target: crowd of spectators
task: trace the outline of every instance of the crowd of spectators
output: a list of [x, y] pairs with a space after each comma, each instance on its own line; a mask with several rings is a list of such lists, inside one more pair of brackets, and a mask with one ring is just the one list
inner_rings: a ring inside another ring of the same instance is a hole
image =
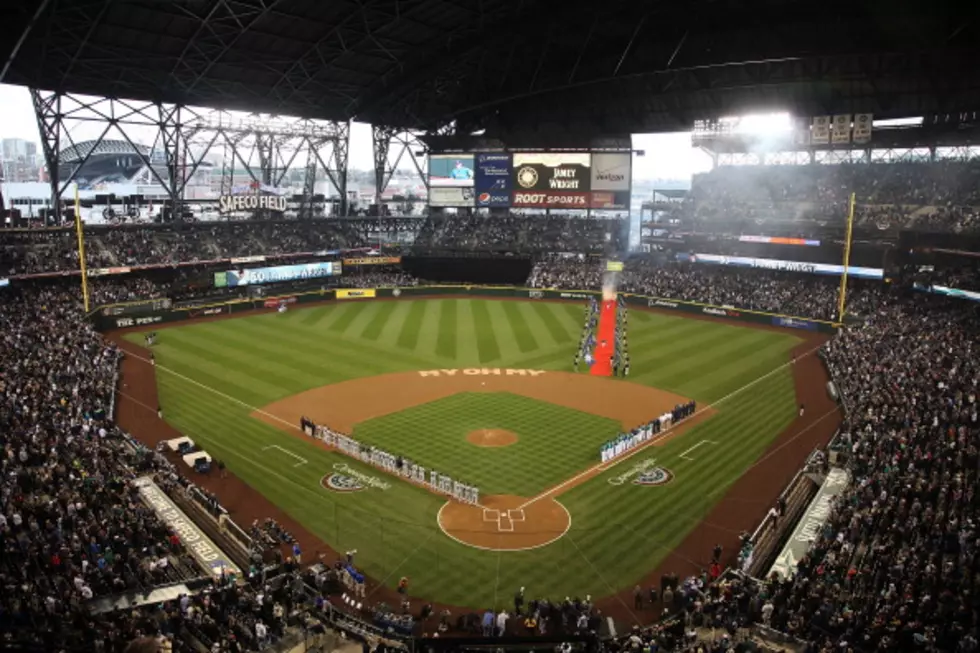
[[749, 592], [756, 607], [746, 616], [796, 636], [842, 650], [897, 650], [976, 651], [980, 584], [980, 497], [976, 491], [980, 466], [978, 404], [980, 377], [980, 323], [973, 303], [920, 295], [883, 302], [862, 327], [844, 329], [825, 349], [828, 365], [845, 402], [847, 416], [841, 434], [852, 482], [835, 502], [831, 514], [792, 578], [767, 580]]
[[911, 228], [930, 231], [975, 232], [980, 230], [980, 160], [941, 160], [934, 162], [892, 162], [763, 166], [721, 166], [694, 177], [691, 190], [685, 201], [667, 207], [667, 217], [691, 229], [710, 231], [720, 229], [751, 232], [767, 222], [795, 225], [804, 232], [809, 224], [842, 225], [848, 214], [848, 202], [852, 192], [856, 195], [855, 224], [878, 229]]
[[[140, 500], [132, 482], [137, 474], [157, 473], [162, 488], [187, 484], [164, 460], [160, 466], [113, 425], [111, 415], [119, 353], [84, 323], [77, 294], [59, 284], [42, 287], [9, 288], [0, 294], [0, 440], [4, 453], [0, 465], [0, 646], [6, 650], [123, 652], [131, 641], [167, 640], [173, 651], [254, 651], [283, 636], [295, 600], [288, 583], [276, 583], [261, 575], [245, 581], [228, 576], [210, 581], [185, 549], [179, 536]], [[194, 582], [206, 586], [202, 593], [187, 593], [166, 602], [97, 614], [89, 611], [93, 600], [146, 594], [160, 586]], [[142, 650], [157, 651], [152, 644]]]
[[414, 242], [415, 247], [424, 249], [503, 252], [512, 253], [576, 252], [602, 254], [608, 246], [616, 247], [621, 237], [621, 221], [560, 214], [544, 215], [526, 215], [514, 213], [504, 216], [429, 216]]
[[[662, 605], [678, 618], [622, 636], [611, 648], [672, 650], [698, 647], [697, 629], [714, 628], [728, 632], [703, 650], [728, 650], [740, 625], [757, 622], [816, 643], [818, 650], [908, 650], [977, 651], [980, 604], [980, 439], [980, 317], [973, 303], [920, 295], [905, 296], [858, 282], [852, 286], [848, 312], [864, 318], [863, 324], [843, 329], [823, 350], [847, 413], [839, 441], [851, 481], [792, 577], [752, 580], [730, 575], [717, 582], [694, 578], [660, 588]], [[297, 605], [289, 583], [217, 581], [208, 592], [121, 613], [93, 617], [84, 608], [88, 600], [196, 578], [200, 573], [176, 536], [135, 496], [131, 470], [144, 462], [112, 424], [109, 413], [119, 353], [84, 324], [76, 291], [54, 284], [0, 292], [0, 438], [6, 455], [0, 463], [0, 625], [46, 650], [57, 651], [76, 645], [93, 651], [121, 652], [129, 640], [145, 636], [167, 636], [177, 651], [194, 650], [193, 641], [218, 651], [255, 650], [286, 634], [285, 616]], [[835, 319], [838, 279], [796, 273], [633, 260], [617, 278], [620, 291], [822, 319]], [[520, 598], [511, 617], [513, 632], [553, 625], [564, 632], [591, 630], [598, 615], [587, 600], [554, 605]], [[597, 259], [553, 256], [536, 263], [528, 282], [533, 287], [600, 288], [604, 269]], [[95, 278], [92, 289], [95, 302], [147, 299], [163, 293], [145, 277]], [[417, 281], [402, 271], [364, 268], [351, 277], [351, 286], [411, 285]], [[940, 281], [968, 289], [980, 287], [974, 267], [943, 271]], [[140, 255], [165, 240], [153, 235], [151, 248], [137, 238], [124, 241]], [[40, 247], [58, 248], [60, 232], [46, 232]], [[260, 529], [283, 543], [292, 539], [265, 522]], [[545, 237], [530, 227], [517, 227], [524, 237]], [[496, 231], [481, 228], [490, 242], [503, 243]], [[209, 233], [209, 248], [220, 240]]]
[[[616, 276], [618, 291], [676, 300], [680, 300], [826, 320], [835, 320], [838, 307], [839, 278], [752, 268], [733, 268], [703, 264], [660, 262], [642, 259], [627, 261], [624, 271]], [[564, 258], [552, 257], [536, 263], [529, 278], [528, 285], [537, 288], [553, 288], [596, 289], [602, 286], [604, 267], [603, 262], [575, 257]], [[848, 294], [848, 314], [863, 315], [873, 309], [878, 295], [875, 291], [881, 282], [872, 285], [852, 280]]]
[[[554, 215], [513, 215], [497, 217], [435, 216], [414, 219], [382, 218], [264, 222], [190, 223], [131, 226], [102, 226], [86, 228], [86, 262], [90, 270], [141, 265], [172, 265], [257, 256], [270, 257], [341, 250], [374, 249], [385, 245], [414, 246], [429, 250], [487, 251], [526, 254], [554, 251], [601, 253], [608, 247], [618, 247], [622, 233], [622, 223], [616, 220]], [[0, 277], [49, 272], [73, 272], [78, 270], [77, 238], [73, 229], [23, 230], [0, 230]]]

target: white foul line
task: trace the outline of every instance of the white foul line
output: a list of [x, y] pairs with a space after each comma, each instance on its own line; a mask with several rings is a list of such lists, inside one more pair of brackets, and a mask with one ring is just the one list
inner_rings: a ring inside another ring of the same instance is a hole
[[716, 444], [712, 441], [706, 440], [702, 440], [678, 456], [681, 458], [689, 461], [693, 461], [693, 459], [687, 457], [687, 454], [696, 449], [700, 446], [707, 443], [710, 444]]
[[262, 448], [263, 451], [270, 449], [277, 449], [284, 453], [302, 461], [292, 466], [297, 467], [308, 463], [308, 460], [278, 445], [274, 444]]
[[[658, 438], [645, 444], [651, 444], [660, 439], [678, 426], [686, 423], [695, 417], [742, 393], [787, 367], [818, 351], [824, 345], [819, 345], [796, 357], [719, 399], [711, 404], [703, 406], [688, 418], [677, 423], [673, 423], [667, 428], [661, 431]], [[588, 468], [574, 476], [530, 499], [517, 508], [522, 509], [540, 500], [551, 496], [568, 485], [574, 483], [584, 477], [609, 470], [647, 448], [646, 446], [642, 445], [606, 463], [600, 463]]]

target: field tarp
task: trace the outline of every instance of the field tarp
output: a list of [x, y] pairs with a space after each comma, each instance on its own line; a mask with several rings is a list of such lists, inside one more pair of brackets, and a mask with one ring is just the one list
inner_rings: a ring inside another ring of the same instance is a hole
[[[320, 290], [300, 293], [281, 293], [274, 297], [238, 300], [193, 307], [146, 311], [144, 306], [138, 315], [123, 316], [112, 306], [101, 307], [91, 314], [95, 327], [100, 331], [162, 324], [197, 318], [241, 313], [258, 309], [275, 307], [281, 299], [292, 305], [338, 299], [349, 301], [369, 301], [373, 299], [386, 299], [454, 295], [494, 298], [519, 298], [531, 300], [581, 301], [592, 297], [601, 298], [601, 290], [568, 290], [532, 289], [519, 287], [465, 286], [449, 286], [424, 286], [393, 288]], [[669, 310], [684, 313], [722, 318], [733, 321], [831, 333], [836, 331], [837, 325], [830, 322], [742, 309], [631, 294], [623, 294], [628, 306]]]

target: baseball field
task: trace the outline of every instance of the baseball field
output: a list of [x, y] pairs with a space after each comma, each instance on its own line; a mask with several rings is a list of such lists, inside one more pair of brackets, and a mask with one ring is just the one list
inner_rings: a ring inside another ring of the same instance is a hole
[[[165, 421], [226, 464], [231, 472], [336, 551], [357, 550], [356, 563], [375, 582], [392, 588], [402, 576], [409, 576], [411, 594], [445, 604], [482, 608], [506, 605], [516, 589], [524, 585], [533, 596], [607, 596], [630, 588], [669, 554], [798, 415], [790, 352], [802, 342], [795, 334], [635, 310], [629, 312], [630, 377], [611, 379], [573, 372], [572, 361], [585, 317], [585, 303], [444, 298], [391, 301], [351, 301], [159, 329], [155, 353], [156, 390]], [[480, 506], [464, 506], [332, 450], [300, 432], [301, 415], [480, 488]], [[650, 420], [689, 398], [698, 401], [698, 414], [622, 460], [599, 465], [599, 447], [616, 433]], [[127, 333], [125, 339], [142, 345], [143, 333]]]

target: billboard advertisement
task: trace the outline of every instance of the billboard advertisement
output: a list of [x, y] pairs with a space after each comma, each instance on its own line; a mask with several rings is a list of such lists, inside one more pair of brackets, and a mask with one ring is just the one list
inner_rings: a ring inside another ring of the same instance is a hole
[[591, 198], [590, 207], [594, 209], [605, 210], [626, 210], [630, 208], [630, 192], [628, 191], [617, 191], [615, 192], [607, 191], [591, 192]]
[[435, 207], [470, 207], [474, 206], [474, 188], [430, 187], [428, 197], [430, 206]]
[[558, 192], [554, 191], [528, 192], [515, 191], [512, 195], [512, 206], [523, 208], [534, 208], [579, 209], [584, 210], [589, 208], [590, 202], [590, 193], [584, 192]]
[[376, 297], [376, 289], [338, 289], [336, 292], [336, 299], [343, 299], [374, 298]]
[[568, 153], [514, 153], [513, 158], [513, 187], [515, 191], [554, 192], [586, 192], [590, 190], [591, 178], [591, 154], [570, 152]]
[[631, 186], [631, 167], [632, 155], [628, 153], [593, 153], [591, 164], [591, 191], [629, 191]]
[[336, 262], [320, 262], [312, 263], [226, 271], [215, 273], [214, 281], [215, 287], [236, 287], [248, 285], [273, 283], [300, 280], [328, 277], [341, 274], [342, 268], [341, 264]]
[[474, 184], [474, 154], [459, 153], [461, 154], [431, 154], [428, 159], [429, 183], [430, 187], [459, 187], [472, 188]]
[[[694, 254], [678, 254], [678, 260], [719, 265], [760, 268], [780, 271], [797, 272], [841, 276], [845, 268], [840, 265], [800, 262], [775, 259], [733, 256], [724, 256], [711, 254], [698, 253]], [[881, 268], [848, 266], [848, 274], [855, 277], [871, 279], [882, 279], [885, 271]]]
[[510, 153], [477, 153], [475, 157], [475, 193], [476, 207], [510, 207], [512, 182], [512, 161]]

